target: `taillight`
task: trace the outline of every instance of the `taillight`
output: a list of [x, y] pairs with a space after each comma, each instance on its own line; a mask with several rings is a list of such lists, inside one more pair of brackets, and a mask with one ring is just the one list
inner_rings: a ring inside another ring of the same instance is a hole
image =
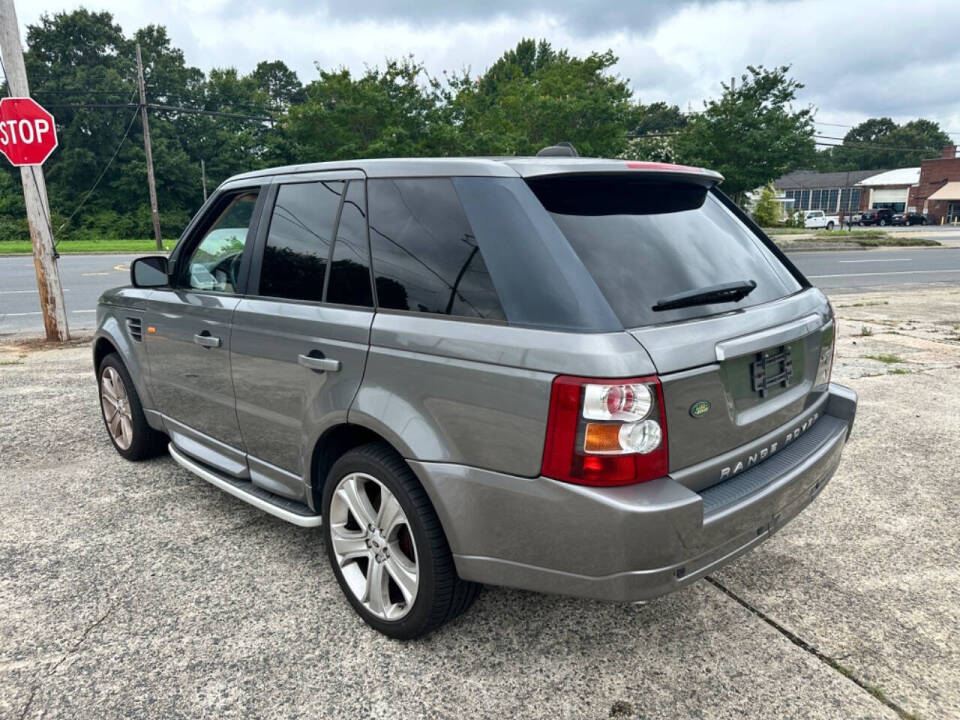
[[824, 332], [821, 344], [820, 355], [816, 380], [815, 385], [817, 387], [825, 385], [829, 383], [832, 375], [832, 368], [834, 363], [838, 336], [838, 320], [834, 318], [832, 327], [829, 332]]
[[553, 382], [541, 474], [558, 480], [585, 485], [604, 486], [635, 484], [666, 475], [668, 470], [667, 438], [662, 389], [658, 378], [654, 376], [619, 380], [608, 380], [558, 375]]

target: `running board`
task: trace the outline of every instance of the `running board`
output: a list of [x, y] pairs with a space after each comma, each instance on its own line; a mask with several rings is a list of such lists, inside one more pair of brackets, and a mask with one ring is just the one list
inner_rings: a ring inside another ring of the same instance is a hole
[[187, 456], [170, 443], [168, 449], [171, 456], [179, 465], [227, 493], [263, 511], [300, 527], [319, 527], [322, 523], [322, 516], [314, 513], [304, 504], [274, 495], [254, 485], [248, 480], [232, 479], [219, 474], [197, 461]]

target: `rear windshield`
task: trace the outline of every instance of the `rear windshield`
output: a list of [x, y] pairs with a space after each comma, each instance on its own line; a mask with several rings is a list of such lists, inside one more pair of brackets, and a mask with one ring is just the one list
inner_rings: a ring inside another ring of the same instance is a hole
[[[594, 175], [538, 178], [528, 179], [528, 183], [574, 249], [625, 328], [709, 316], [773, 301], [801, 290], [802, 286], [771, 250], [708, 189], [694, 183]], [[660, 300], [679, 293], [742, 281], [754, 281], [757, 287], [743, 300], [660, 311], [652, 310]]]

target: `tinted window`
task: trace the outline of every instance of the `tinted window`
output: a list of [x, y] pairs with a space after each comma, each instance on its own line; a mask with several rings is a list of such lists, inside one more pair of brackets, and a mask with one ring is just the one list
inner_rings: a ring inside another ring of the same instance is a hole
[[372, 307], [373, 303], [369, 265], [366, 217], [364, 197], [364, 182], [356, 180], [349, 183], [342, 209], [334, 245], [326, 302], [368, 307]]
[[235, 196], [222, 210], [193, 252], [186, 267], [186, 285], [191, 288], [235, 293], [242, 256], [257, 198], [256, 191]]
[[[800, 284], [777, 258], [712, 192], [693, 184], [597, 176], [535, 179], [529, 183], [573, 247], [625, 327], [700, 317], [768, 302], [801, 290]], [[757, 288], [740, 302], [714, 304], [656, 312], [651, 309], [664, 297], [726, 283], [754, 280]]]
[[378, 305], [385, 308], [501, 320], [505, 317], [480, 250], [450, 180], [431, 178], [423, 179], [369, 180], [370, 232]]
[[331, 239], [344, 186], [342, 181], [282, 185], [279, 189], [272, 215], [262, 263], [259, 295], [301, 300], [322, 301], [326, 266], [329, 258]]

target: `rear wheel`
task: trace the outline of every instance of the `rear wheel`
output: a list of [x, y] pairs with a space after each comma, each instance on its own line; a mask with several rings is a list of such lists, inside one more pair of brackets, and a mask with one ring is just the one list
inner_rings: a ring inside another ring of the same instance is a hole
[[834, 228], [834, 223], [833, 221], [829, 221], [826, 226], [828, 230], [833, 230]]
[[886, 226], [887, 223], [885, 219], [881, 219], [879, 222], [879, 225], [882, 226]]
[[115, 352], [104, 357], [99, 366], [98, 375], [101, 413], [110, 439], [119, 454], [131, 461], [135, 461], [155, 456], [163, 452], [165, 445], [165, 437], [159, 432], [150, 427], [146, 420], [140, 400], [130, 375], [120, 357]]
[[426, 494], [416, 477], [400, 456], [386, 443], [378, 442], [362, 446], [345, 454], [331, 468], [324, 487], [322, 510], [327, 554], [337, 580], [351, 605], [367, 624], [384, 634], [397, 639], [413, 639], [426, 634], [465, 611], [476, 597], [480, 586], [462, 580], [457, 576], [451, 552], [436, 514]]

